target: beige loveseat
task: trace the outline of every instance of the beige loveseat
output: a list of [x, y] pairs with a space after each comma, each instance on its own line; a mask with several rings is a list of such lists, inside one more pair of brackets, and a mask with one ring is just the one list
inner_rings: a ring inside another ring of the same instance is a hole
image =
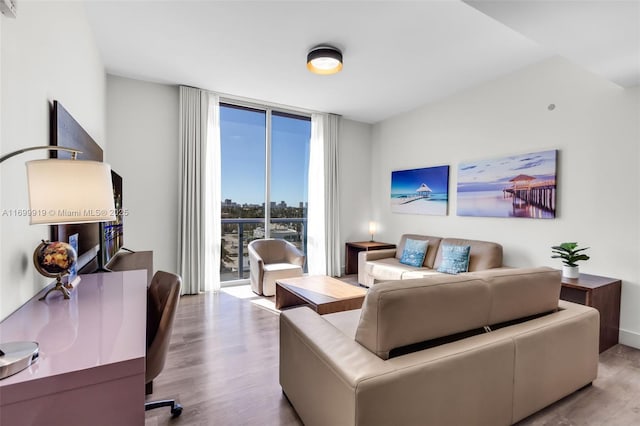
[[[426, 276], [440, 274], [437, 270], [442, 261], [442, 246], [447, 245], [455, 245], [470, 246], [469, 272], [502, 267], [502, 245], [492, 242], [451, 238], [446, 238], [414, 234], [403, 234], [396, 249], [390, 249], [370, 251], [363, 251], [358, 254], [358, 282], [365, 286], [370, 287], [377, 281], [383, 281], [422, 278]], [[405, 244], [407, 239], [422, 240], [428, 240], [427, 250], [422, 267], [414, 267], [400, 263]]]
[[597, 376], [599, 315], [596, 309], [559, 300], [561, 272], [547, 268], [525, 269], [505, 269], [382, 283], [373, 286], [366, 296], [362, 309], [321, 316], [305, 306], [285, 311], [280, 314], [280, 385], [305, 425], [466, 425], [510, 425], [592, 382]]

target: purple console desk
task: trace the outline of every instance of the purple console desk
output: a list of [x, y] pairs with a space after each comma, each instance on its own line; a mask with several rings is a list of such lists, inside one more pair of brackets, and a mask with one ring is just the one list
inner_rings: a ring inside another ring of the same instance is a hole
[[45, 425], [109, 425], [144, 425], [146, 325], [146, 293], [147, 271], [130, 271], [82, 275], [80, 283], [72, 292], [70, 300], [64, 300], [59, 292], [52, 293], [45, 302], [37, 301], [46, 288], [0, 323], [0, 340], [4, 342], [17, 341], [35, 341], [39, 343], [39, 359], [27, 369], [0, 381], [0, 426]]

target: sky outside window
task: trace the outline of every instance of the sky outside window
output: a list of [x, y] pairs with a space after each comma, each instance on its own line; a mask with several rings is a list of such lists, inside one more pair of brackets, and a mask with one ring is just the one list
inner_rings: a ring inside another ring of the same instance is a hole
[[224, 106], [220, 106], [221, 155], [221, 200], [230, 199], [239, 204], [255, 204], [260, 205], [264, 204], [266, 158], [265, 149], [266, 115], [265, 111], [258, 111]]
[[[238, 204], [252, 204], [263, 205], [265, 198], [265, 174], [266, 112], [232, 107], [222, 105], [220, 109], [221, 133], [221, 152], [222, 200], [229, 199]], [[311, 121], [303, 117], [299, 118], [273, 113], [272, 119], [271, 184], [271, 201], [278, 203], [283, 201], [289, 206], [298, 207], [300, 202], [307, 203], [307, 192], [309, 145]]]
[[289, 206], [298, 207], [300, 202], [306, 203], [307, 199], [308, 177], [309, 145], [311, 126], [310, 120], [294, 118], [272, 114], [272, 137], [271, 176], [271, 201], [278, 203], [283, 201]]

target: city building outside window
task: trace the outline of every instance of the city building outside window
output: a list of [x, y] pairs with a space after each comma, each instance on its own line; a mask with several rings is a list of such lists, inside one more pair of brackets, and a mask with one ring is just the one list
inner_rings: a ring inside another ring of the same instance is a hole
[[220, 267], [221, 281], [228, 283], [249, 278], [247, 244], [255, 238], [281, 238], [291, 242], [306, 253], [307, 188], [311, 123], [310, 117], [265, 107], [243, 105], [225, 102], [220, 104], [221, 159], [221, 188], [222, 246]]

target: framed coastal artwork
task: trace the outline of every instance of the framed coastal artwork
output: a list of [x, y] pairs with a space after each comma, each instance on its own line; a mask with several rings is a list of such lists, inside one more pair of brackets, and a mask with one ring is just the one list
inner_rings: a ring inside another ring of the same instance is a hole
[[556, 188], [557, 150], [544, 151], [471, 162], [461, 163], [458, 168], [457, 199], [457, 216], [508, 217], [547, 219], [556, 218]]
[[397, 213], [447, 216], [448, 206], [448, 190], [449, 166], [439, 166], [416, 169], [393, 171], [391, 178], [391, 212]]

